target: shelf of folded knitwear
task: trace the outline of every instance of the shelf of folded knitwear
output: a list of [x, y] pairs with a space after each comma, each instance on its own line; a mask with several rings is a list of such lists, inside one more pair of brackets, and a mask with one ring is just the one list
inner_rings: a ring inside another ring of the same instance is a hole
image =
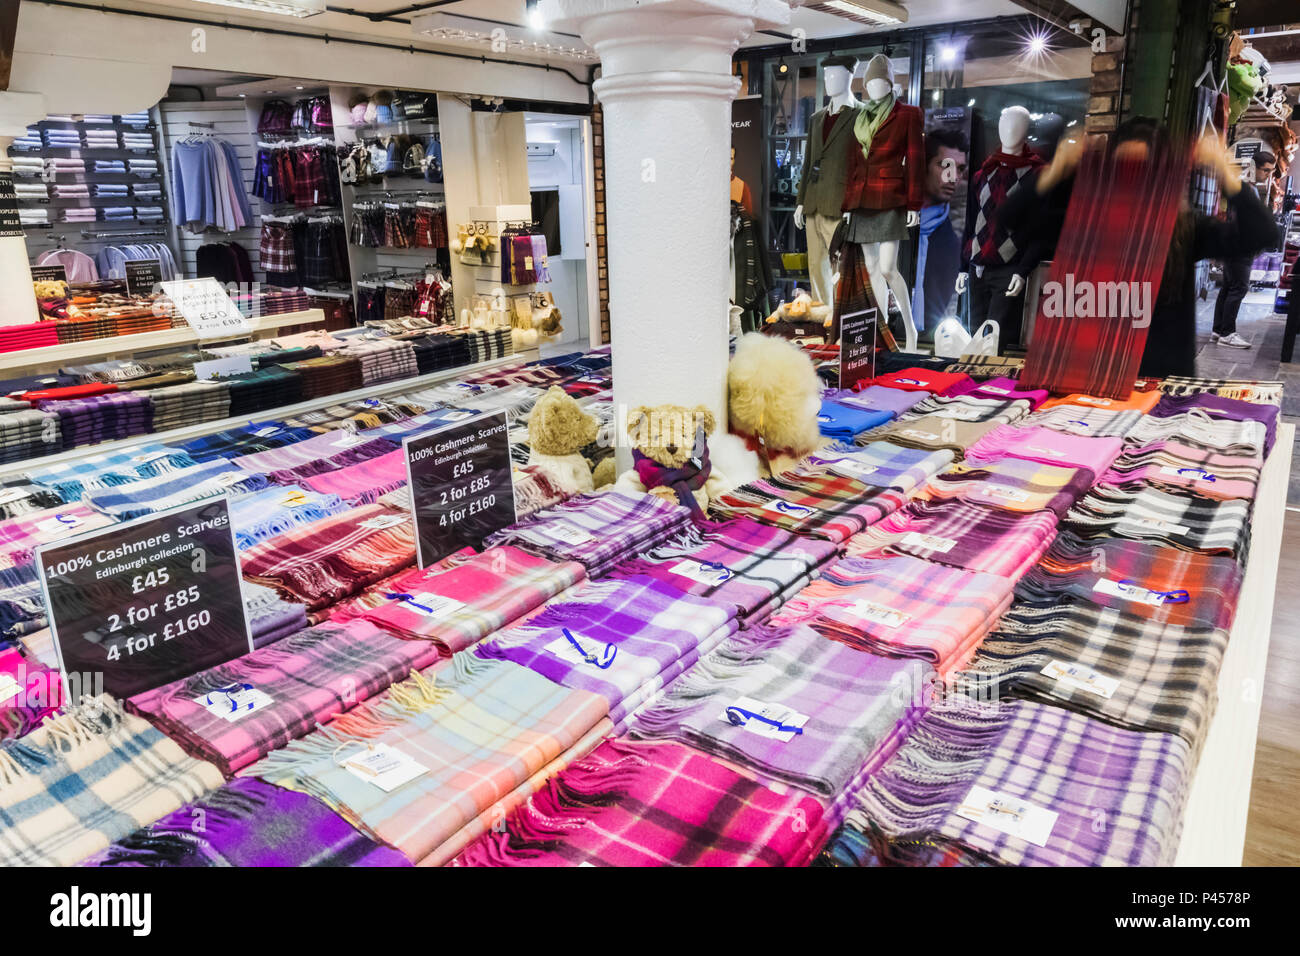
[[306, 401], [266, 409], [258, 412], [256, 418], [241, 416], [206, 421], [190, 426], [128, 437], [123, 439], [79, 447], [57, 454], [16, 462], [0, 463], [0, 483], [34, 469], [74, 463], [87, 458], [114, 454], [132, 449], [143, 444], [173, 444], [229, 430], [246, 427], [257, 421], [290, 419], [330, 407], [373, 399], [380, 400], [476, 376], [502, 367], [531, 362], [538, 358], [538, 353], [534, 350], [513, 353], [503, 357], [413, 377], [375, 384], [351, 391], [331, 394]]

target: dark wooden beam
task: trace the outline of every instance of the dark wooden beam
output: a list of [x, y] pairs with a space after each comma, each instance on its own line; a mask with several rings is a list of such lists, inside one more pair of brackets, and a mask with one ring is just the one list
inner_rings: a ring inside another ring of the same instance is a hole
[[9, 89], [20, 0], [0, 0], [0, 93]]

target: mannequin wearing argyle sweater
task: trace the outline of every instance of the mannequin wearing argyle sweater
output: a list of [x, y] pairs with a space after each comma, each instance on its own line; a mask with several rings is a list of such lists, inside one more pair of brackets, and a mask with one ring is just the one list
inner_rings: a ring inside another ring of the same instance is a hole
[[962, 253], [963, 269], [957, 280], [957, 292], [961, 294], [970, 285], [970, 319], [974, 329], [990, 318], [999, 324], [1001, 342], [1018, 342], [1023, 319], [1025, 279], [1037, 264], [1031, 239], [1026, 228], [1008, 228], [999, 213], [1007, 199], [1031, 173], [1044, 165], [1044, 161], [1025, 146], [1030, 114], [1022, 107], [1010, 107], [1003, 111], [999, 124], [1000, 149], [989, 156], [972, 177]]

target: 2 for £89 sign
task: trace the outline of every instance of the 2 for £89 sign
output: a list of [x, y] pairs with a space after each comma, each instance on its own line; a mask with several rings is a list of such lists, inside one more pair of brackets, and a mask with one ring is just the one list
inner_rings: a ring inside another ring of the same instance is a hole
[[50, 625], [63, 673], [104, 673], [104, 690], [122, 699], [221, 664], [252, 651], [242, 596], [239, 561], [225, 497], [218, 496], [45, 545], [36, 554], [46, 598]]
[[227, 337], [251, 333], [251, 326], [247, 319], [238, 309], [216, 279], [204, 278], [189, 280], [174, 280], [161, 283], [161, 288], [200, 339]]

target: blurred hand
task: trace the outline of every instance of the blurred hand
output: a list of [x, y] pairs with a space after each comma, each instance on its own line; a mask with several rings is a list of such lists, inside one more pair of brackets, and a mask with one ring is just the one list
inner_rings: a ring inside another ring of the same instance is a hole
[[1073, 132], [1064, 136], [1058, 144], [1051, 163], [1038, 178], [1037, 191], [1040, 195], [1044, 195], [1060, 183], [1073, 176], [1087, 147], [1083, 132]]
[[1232, 159], [1225, 144], [1216, 133], [1208, 131], [1197, 141], [1193, 161], [1196, 166], [1202, 167], [1213, 173], [1228, 196], [1235, 196], [1241, 189], [1240, 169]]

